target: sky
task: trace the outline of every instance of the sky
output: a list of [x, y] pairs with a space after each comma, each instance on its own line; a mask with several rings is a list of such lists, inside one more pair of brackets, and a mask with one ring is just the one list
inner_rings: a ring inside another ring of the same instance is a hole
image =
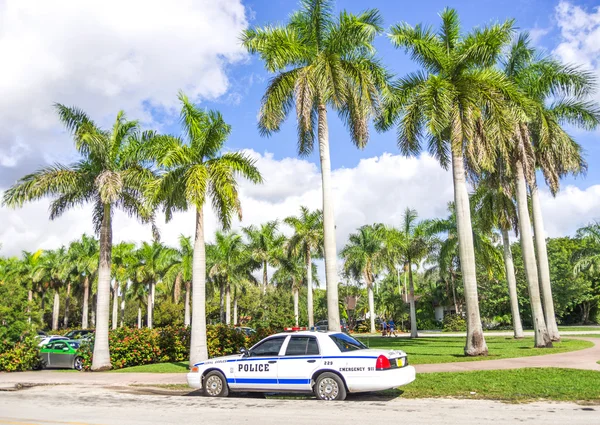
[[[0, 123], [0, 194], [24, 175], [50, 163], [68, 163], [78, 160], [72, 141], [58, 121], [52, 105], [57, 102], [82, 108], [99, 124], [109, 127], [120, 109], [131, 119], [139, 119], [144, 127], [174, 134], [179, 134], [177, 91], [182, 90], [200, 107], [219, 110], [232, 128], [228, 149], [245, 150], [255, 158], [266, 182], [258, 187], [241, 181], [242, 222], [233, 224], [237, 228], [297, 214], [302, 204], [312, 209], [321, 207], [320, 174], [317, 153], [305, 158], [297, 157], [295, 122], [293, 114], [279, 132], [266, 139], [257, 131], [257, 116], [261, 98], [271, 76], [260, 60], [244, 52], [238, 37], [244, 28], [284, 22], [298, 6], [296, 0], [205, 0], [166, 2], [161, 0], [43, 1], [0, 0]], [[453, 192], [451, 175], [426, 154], [411, 158], [401, 156], [396, 145], [394, 130], [382, 135], [372, 130], [369, 143], [363, 151], [354, 148], [342, 123], [330, 112], [330, 137], [337, 247], [341, 249], [349, 234], [364, 224], [379, 222], [391, 225], [398, 224], [406, 207], [416, 208], [421, 218], [443, 217]], [[538, 49], [563, 61], [590, 69], [600, 78], [600, 9], [595, 1], [505, 0], [456, 0], [450, 5], [458, 10], [464, 31], [493, 22], [514, 18], [516, 29], [529, 31]], [[586, 132], [568, 129], [584, 149], [589, 166], [587, 175], [567, 178], [555, 199], [544, 186], [541, 195], [547, 237], [572, 235], [576, 229], [600, 217], [600, 131]], [[52, 249], [93, 231], [89, 206], [73, 210], [53, 221], [48, 220], [48, 199], [15, 210], [0, 206], [0, 256], [18, 255], [23, 250]], [[358, 13], [367, 6], [380, 9], [386, 29], [402, 21], [438, 26], [438, 13], [449, 4], [441, 1], [337, 0], [336, 9]], [[419, 69], [404, 52], [393, 47], [384, 33], [375, 40], [378, 56], [397, 77]], [[122, 214], [116, 213], [113, 233], [115, 242], [151, 240], [151, 229]], [[162, 241], [175, 245], [180, 234], [191, 235], [194, 226], [192, 213], [179, 213], [168, 225], [159, 217]], [[210, 211], [206, 218], [208, 240], [218, 227], [214, 216]]]

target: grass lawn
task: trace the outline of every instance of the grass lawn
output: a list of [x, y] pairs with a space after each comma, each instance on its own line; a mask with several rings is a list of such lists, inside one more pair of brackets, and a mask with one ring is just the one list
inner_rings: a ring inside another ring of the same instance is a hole
[[579, 336], [587, 338], [589, 337], [594, 338], [600, 338], [600, 333], [596, 334], [589, 334], [571, 335], [568, 336]]
[[151, 364], [120, 369], [117, 369], [111, 372], [118, 373], [187, 373], [189, 369], [189, 365], [188, 362], [173, 362], [171, 363], [161, 363]]
[[463, 354], [464, 338], [448, 337], [439, 337], [410, 339], [404, 338], [363, 337], [359, 339], [371, 348], [400, 349], [408, 353], [410, 364], [422, 364], [490, 360], [560, 353], [592, 347], [592, 342], [565, 338], [559, 343], [554, 343], [554, 348], [548, 349], [539, 349], [533, 348], [533, 337], [518, 340], [508, 337], [485, 337], [490, 355], [483, 357], [468, 357]]
[[414, 382], [401, 388], [403, 398], [454, 397], [480, 399], [489, 399], [515, 402], [532, 401], [539, 399], [545, 399], [561, 401], [592, 401], [600, 404], [600, 372], [568, 369], [550, 368], [531, 368], [529, 369], [462, 372], [419, 374]]
[[559, 326], [559, 331], [578, 331], [576, 332], [585, 331], [600, 331], [600, 326]]

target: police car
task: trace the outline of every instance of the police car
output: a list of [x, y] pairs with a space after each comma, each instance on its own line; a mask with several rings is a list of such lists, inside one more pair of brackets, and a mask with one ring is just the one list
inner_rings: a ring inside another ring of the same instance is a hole
[[347, 393], [354, 393], [384, 390], [408, 384], [415, 380], [416, 373], [414, 367], [408, 365], [407, 355], [402, 351], [371, 349], [347, 334], [336, 332], [296, 331], [292, 333], [280, 333], [267, 337], [248, 350], [241, 349], [240, 354], [215, 358], [195, 364], [187, 375], [188, 385], [194, 388], [203, 388], [205, 396], [218, 397], [227, 396], [230, 391], [285, 392], [313, 392], [320, 400], [344, 400]]

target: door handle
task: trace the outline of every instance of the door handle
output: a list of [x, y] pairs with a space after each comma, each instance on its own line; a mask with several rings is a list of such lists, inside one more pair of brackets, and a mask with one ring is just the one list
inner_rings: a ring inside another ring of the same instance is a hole
[[276, 360], [272, 360], [267, 362], [270, 364], [273, 364], [277, 362]]
[[314, 363], [317, 361], [313, 359], [314, 360], [307, 360], [308, 363]]

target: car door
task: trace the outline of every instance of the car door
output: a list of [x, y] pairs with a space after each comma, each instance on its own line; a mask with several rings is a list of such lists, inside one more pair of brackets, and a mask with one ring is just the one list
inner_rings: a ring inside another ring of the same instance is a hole
[[278, 383], [282, 390], [311, 390], [311, 379], [314, 372], [321, 367], [322, 361], [317, 338], [313, 336], [299, 335], [292, 335], [278, 364]]
[[280, 350], [288, 336], [278, 336], [263, 340], [249, 351], [249, 355], [238, 359], [234, 362], [233, 379], [228, 380], [230, 387], [238, 389], [275, 390], [279, 389], [277, 380], [278, 376], [277, 370]]
[[40, 356], [42, 363], [43, 367], [48, 367], [50, 366], [49, 361], [49, 354], [53, 346], [53, 342], [49, 344], [43, 345], [40, 349]]
[[68, 359], [70, 358], [68, 347], [64, 341], [57, 341], [52, 344], [52, 348], [49, 352], [49, 363], [51, 367], [69, 367], [68, 363]]

